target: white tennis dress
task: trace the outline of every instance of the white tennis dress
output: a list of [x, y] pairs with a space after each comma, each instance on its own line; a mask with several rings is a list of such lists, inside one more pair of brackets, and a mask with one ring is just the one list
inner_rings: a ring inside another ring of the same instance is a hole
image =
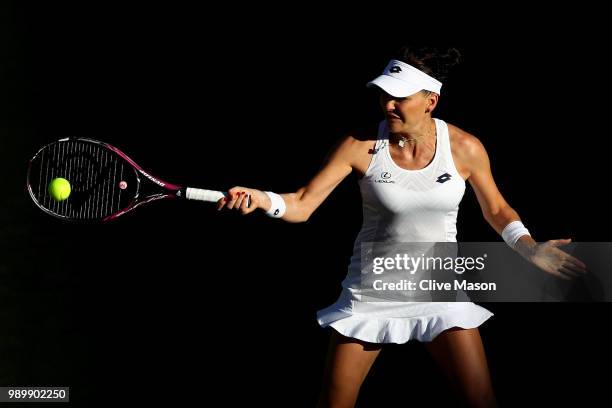
[[360, 285], [361, 269], [361, 242], [456, 242], [456, 221], [459, 204], [465, 192], [465, 182], [455, 167], [451, 151], [448, 127], [444, 120], [434, 119], [436, 127], [436, 148], [433, 160], [422, 170], [405, 170], [393, 162], [389, 149], [389, 133], [386, 121], [381, 122], [375, 147], [370, 164], [364, 176], [359, 182], [363, 203], [363, 224], [356, 240], [347, 275], [342, 283], [343, 289], [339, 298], [334, 304], [318, 312], [316, 318], [322, 327], [330, 326], [345, 336], [373, 343], [404, 343], [412, 339], [428, 343], [443, 331], [451, 327], [476, 328], [493, 315], [490, 311], [471, 302], [374, 302], [362, 301]]

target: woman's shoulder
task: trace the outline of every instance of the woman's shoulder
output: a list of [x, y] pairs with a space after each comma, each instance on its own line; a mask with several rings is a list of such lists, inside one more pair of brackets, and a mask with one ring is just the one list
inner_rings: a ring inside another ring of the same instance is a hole
[[375, 152], [375, 147], [378, 136], [378, 126], [358, 128], [348, 132], [338, 141], [328, 160], [334, 160], [338, 162], [345, 163], [362, 175], [364, 175], [372, 156]]
[[366, 127], [356, 128], [346, 134], [345, 137], [353, 143], [371, 143], [375, 142], [378, 138], [379, 125], [372, 125]]
[[356, 128], [344, 134], [344, 136], [337, 142], [337, 148], [355, 153], [359, 153], [365, 149], [369, 149], [373, 148], [378, 138], [378, 125], [374, 125], [368, 127]]
[[451, 148], [453, 154], [460, 158], [471, 158], [479, 155], [485, 152], [485, 148], [479, 139], [474, 135], [454, 125], [447, 123]]

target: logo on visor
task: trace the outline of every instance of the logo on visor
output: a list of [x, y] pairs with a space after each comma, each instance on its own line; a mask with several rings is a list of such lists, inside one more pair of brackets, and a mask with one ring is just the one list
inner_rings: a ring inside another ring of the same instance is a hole
[[402, 71], [401, 67], [399, 66], [394, 66], [390, 68], [389, 72], [394, 73], [398, 73]]

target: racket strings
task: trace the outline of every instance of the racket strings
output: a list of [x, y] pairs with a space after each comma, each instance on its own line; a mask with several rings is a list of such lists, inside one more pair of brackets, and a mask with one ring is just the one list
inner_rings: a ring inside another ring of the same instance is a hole
[[[101, 219], [117, 212], [128, 205], [133, 196], [138, 183], [134, 171], [119, 157], [102, 145], [94, 143], [68, 139], [48, 146], [41, 151], [33, 161], [32, 168], [35, 174], [30, 174], [29, 183], [35, 199], [40, 206], [53, 213], [62, 217], [84, 220], [91, 219]], [[58, 177], [66, 178], [71, 186], [71, 193], [67, 200], [57, 201], [50, 196], [47, 187], [51, 181]], [[128, 181], [124, 180], [125, 176], [130, 176]], [[36, 180], [38, 185], [32, 185]]]

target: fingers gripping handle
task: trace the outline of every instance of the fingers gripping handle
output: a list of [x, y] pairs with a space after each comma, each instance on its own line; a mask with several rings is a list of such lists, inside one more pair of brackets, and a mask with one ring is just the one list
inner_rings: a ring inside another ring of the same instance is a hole
[[195, 200], [211, 202], [215, 202], [224, 197], [225, 197], [225, 193], [218, 191], [210, 190], [194, 188], [190, 188], [186, 188], [185, 197], [190, 200]]
[[[185, 197], [189, 200], [208, 201], [213, 203], [224, 197], [227, 197], [227, 193], [224, 193], [220, 191], [210, 190], [206, 190], [199, 188], [186, 187], [188, 188], [185, 191]], [[251, 197], [247, 195], [247, 200], [246, 204], [247, 208], [251, 206]]]

